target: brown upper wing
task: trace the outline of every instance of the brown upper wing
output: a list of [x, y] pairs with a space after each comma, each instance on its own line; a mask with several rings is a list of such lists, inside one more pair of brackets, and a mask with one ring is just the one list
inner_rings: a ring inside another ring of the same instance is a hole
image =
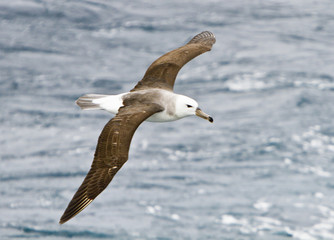
[[106, 124], [100, 135], [96, 149], [94, 159], [91, 168], [83, 182], [75, 194], [61, 218], [59, 223], [62, 224], [69, 220], [80, 212], [92, 202], [109, 184], [117, 172], [127, 160], [128, 158], [129, 147], [134, 133], [139, 125], [146, 119], [157, 112], [162, 111], [162, 108], [156, 104], [152, 104], [134, 103], [129, 106], [121, 107], [117, 115]]
[[172, 91], [176, 77], [180, 69], [188, 62], [197, 56], [207, 51], [211, 50], [212, 46], [215, 42], [215, 36], [210, 31], [206, 31], [197, 35], [193, 38], [185, 45], [172, 51], [165, 54], [152, 63], [146, 72], [143, 78], [131, 91], [141, 90], [147, 88], [160, 88]]

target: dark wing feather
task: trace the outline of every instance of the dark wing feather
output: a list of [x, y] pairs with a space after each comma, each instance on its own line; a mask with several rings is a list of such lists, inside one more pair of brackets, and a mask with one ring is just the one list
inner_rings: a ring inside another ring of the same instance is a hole
[[139, 125], [146, 119], [155, 113], [163, 110], [160, 105], [154, 104], [135, 103], [130, 106], [121, 107], [117, 115], [106, 124], [100, 135], [96, 149], [94, 159], [91, 168], [83, 182], [75, 194], [61, 218], [59, 223], [62, 224], [71, 219], [89, 205], [109, 184], [117, 172], [127, 160], [130, 144], [134, 133]]
[[212, 46], [215, 42], [215, 36], [210, 32], [206, 31], [197, 35], [193, 38], [185, 45], [172, 51], [165, 54], [152, 63], [146, 72], [143, 78], [131, 91], [141, 90], [147, 88], [160, 88], [172, 91], [176, 77], [180, 69], [188, 62], [197, 56], [207, 51], [211, 50]]

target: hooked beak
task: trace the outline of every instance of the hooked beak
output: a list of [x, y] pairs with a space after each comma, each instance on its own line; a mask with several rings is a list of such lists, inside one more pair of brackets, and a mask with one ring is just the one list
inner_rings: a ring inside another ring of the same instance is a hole
[[202, 118], [207, 120], [212, 123], [213, 122], [213, 118], [207, 114], [203, 112], [200, 108], [197, 108], [196, 111], [196, 115]]

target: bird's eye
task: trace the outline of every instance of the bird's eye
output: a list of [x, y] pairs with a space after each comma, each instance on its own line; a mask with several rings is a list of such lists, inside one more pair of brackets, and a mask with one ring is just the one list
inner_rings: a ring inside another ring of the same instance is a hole
[[189, 104], [185, 105], [189, 108], [192, 108], [192, 105], [187, 105]]

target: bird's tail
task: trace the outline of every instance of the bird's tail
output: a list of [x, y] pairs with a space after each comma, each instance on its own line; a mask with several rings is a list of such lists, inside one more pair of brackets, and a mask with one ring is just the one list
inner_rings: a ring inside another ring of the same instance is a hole
[[82, 96], [76, 100], [76, 104], [83, 110], [91, 110], [102, 109], [99, 101], [95, 101], [97, 100], [108, 96], [109, 95], [95, 94], [87, 94]]

